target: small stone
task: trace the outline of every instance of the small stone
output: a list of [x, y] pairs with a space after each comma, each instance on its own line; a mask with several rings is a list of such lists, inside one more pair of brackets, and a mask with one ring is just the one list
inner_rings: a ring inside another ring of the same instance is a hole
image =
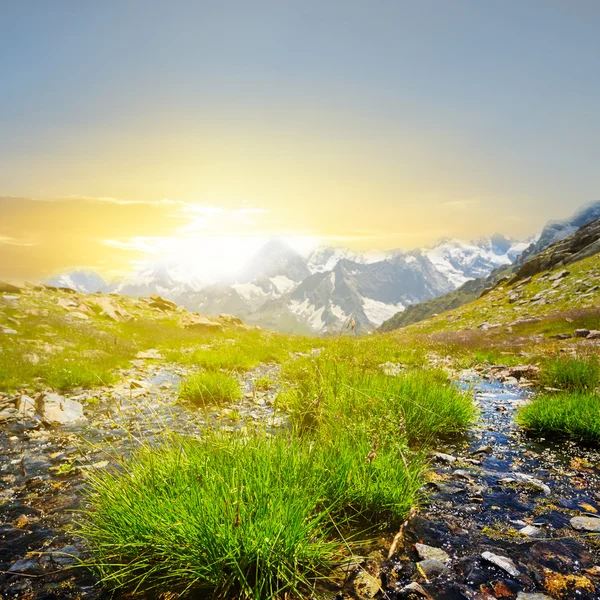
[[437, 578], [443, 574], [447, 571], [447, 567], [442, 561], [434, 559], [427, 559], [417, 563], [417, 568], [420, 573], [425, 579], [430, 580]]
[[451, 455], [439, 452], [434, 454], [434, 459], [438, 462], [442, 462], [450, 464], [452, 464], [457, 461], [457, 458]]
[[19, 417], [32, 418], [36, 415], [36, 407], [34, 399], [26, 395], [22, 395], [18, 400], [16, 405], [19, 415]]
[[596, 532], [600, 533], [600, 518], [592, 517], [579, 516], [571, 519], [570, 523], [573, 528], [580, 531]]
[[358, 598], [363, 599], [367, 599], [375, 597], [380, 590], [382, 582], [380, 578], [372, 576], [368, 572], [361, 570], [356, 577], [353, 583], [354, 590]]
[[515, 600], [553, 600], [553, 598], [545, 594], [541, 593], [533, 593], [519, 592]]
[[484, 552], [480, 555], [484, 560], [494, 565], [503, 570], [513, 577], [518, 577], [520, 573], [513, 561], [511, 559], [494, 554], [490, 552]]
[[539, 480], [529, 475], [522, 473], [513, 473], [509, 476], [498, 480], [499, 484], [515, 484], [518, 486], [522, 487], [543, 493], [545, 495], [550, 495], [551, 491], [550, 487]]
[[429, 560], [437, 560], [443, 562], [447, 562], [450, 560], [450, 556], [444, 550], [424, 544], [420, 543], [415, 543], [415, 549], [419, 557], [422, 561]]
[[531, 525], [528, 525], [519, 530], [519, 533], [528, 537], [534, 538], [539, 537], [543, 532], [541, 529]]
[[472, 454], [474, 455], [479, 454], [490, 454], [493, 450], [491, 446], [489, 445], [482, 445], [471, 453]]
[[470, 480], [470, 476], [468, 472], [466, 470], [460, 469], [456, 469], [452, 474], [453, 478], [457, 479]]
[[585, 338], [590, 334], [590, 330], [584, 329], [577, 329], [576, 331], [575, 329], [574, 336], [577, 338]]
[[8, 573], [33, 573], [40, 570], [40, 566], [38, 560], [28, 559], [21, 559], [12, 564], [8, 570]]
[[586, 337], [587, 340], [591, 340], [600, 339], [600, 331], [598, 330], [592, 330]]

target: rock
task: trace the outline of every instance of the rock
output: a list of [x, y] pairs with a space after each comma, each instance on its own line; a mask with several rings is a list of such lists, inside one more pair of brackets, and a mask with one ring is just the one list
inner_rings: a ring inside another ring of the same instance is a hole
[[447, 568], [444, 562], [434, 559], [427, 559], [417, 563], [417, 568], [420, 573], [425, 579], [430, 580], [434, 579], [438, 577], [447, 572]]
[[171, 301], [165, 299], [155, 294], [150, 294], [150, 298], [151, 302], [149, 304], [150, 307], [159, 309], [165, 311], [173, 311], [177, 309], [177, 304]]
[[577, 338], [586, 338], [590, 334], [590, 330], [586, 329], [579, 329], [575, 330], [574, 335]]
[[90, 318], [88, 315], [82, 312], [78, 311], [73, 311], [75, 312], [71, 312], [70, 315], [75, 318], [82, 320], [89, 320]]
[[557, 281], [566, 277], [571, 274], [570, 273], [570, 272], [566, 270], [563, 270], [548, 278], [548, 281]]
[[68, 545], [57, 551], [51, 553], [51, 557], [53, 561], [63, 566], [67, 566], [75, 564], [77, 560], [80, 555], [80, 551], [76, 547], [72, 545]]
[[117, 322], [132, 321], [134, 317], [123, 308], [117, 305], [109, 298], [102, 296], [95, 297], [90, 301], [100, 308], [102, 312], [102, 314]]
[[489, 445], [482, 445], [471, 453], [472, 455], [483, 454], [490, 454], [493, 450], [491, 446]]
[[0, 410], [0, 423], [2, 423], [9, 420], [14, 419], [18, 417], [18, 410], [14, 407], [10, 406]]
[[587, 340], [591, 340], [600, 339], [600, 331], [598, 330], [592, 330], [586, 337]]
[[600, 533], [600, 518], [592, 517], [579, 516], [571, 519], [570, 523], [573, 528], [580, 531], [585, 531], [589, 532]]
[[461, 469], [457, 469], [452, 473], [452, 477], [455, 479], [470, 480], [470, 476], [468, 472], [465, 470]]
[[59, 425], [72, 423], [87, 420], [83, 413], [83, 407], [79, 402], [65, 398], [55, 393], [47, 393], [37, 401], [36, 406], [44, 422], [50, 425]]
[[494, 554], [490, 552], [484, 552], [480, 555], [484, 560], [496, 566], [504, 571], [510, 575], [514, 577], [520, 576], [520, 572], [514, 563], [511, 559]]
[[207, 317], [199, 316], [195, 316], [192, 320], [185, 324], [185, 327], [194, 331], [205, 333], [210, 333], [219, 332], [225, 330], [222, 324]]
[[553, 598], [545, 594], [541, 593], [533, 593], [519, 592], [517, 595], [516, 600], [553, 600]]
[[429, 560], [437, 560], [443, 562], [448, 562], [450, 559], [450, 557], [444, 550], [424, 544], [420, 543], [415, 543], [415, 549], [419, 557], [422, 561]]
[[19, 418], [34, 418], [36, 414], [36, 403], [34, 399], [26, 395], [22, 395], [17, 401], [16, 408], [19, 414]]
[[522, 473], [513, 473], [509, 476], [498, 480], [498, 483], [507, 485], [508, 484], [516, 484], [516, 486], [524, 487], [531, 490], [540, 492], [546, 495], [550, 495], [551, 491], [550, 487], [539, 480], [529, 475]]
[[571, 339], [573, 336], [571, 334], [565, 333], [563, 334], [557, 334], [550, 336], [551, 338], [559, 340], [564, 340]]
[[17, 286], [4, 281], [0, 281], [0, 293], [18, 294], [21, 293], [21, 288]]
[[229, 325], [238, 326], [242, 326], [243, 324], [242, 320], [237, 317], [234, 316], [229, 314], [220, 314], [218, 318], [219, 318], [219, 320]]
[[382, 583], [380, 578], [372, 576], [368, 572], [361, 570], [356, 577], [353, 583], [354, 590], [358, 598], [363, 599], [367, 599], [375, 597], [380, 590]]
[[519, 533], [528, 537], [534, 538], [539, 537], [543, 534], [543, 530], [534, 526], [530, 525], [528, 525], [519, 530]]
[[439, 452], [438, 452], [434, 454], [434, 459], [438, 462], [443, 462], [445, 463], [452, 464], [457, 461], [457, 458], [451, 455]]
[[33, 559], [21, 559], [12, 564], [8, 570], [8, 573], [24, 573], [28, 574], [35, 573], [40, 571], [40, 565], [38, 561]]
[[1, 327], [0, 325], [0, 330], [3, 334], [8, 335], [17, 335], [18, 333], [18, 331], [11, 328]]
[[164, 358], [162, 354], [156, 349], [150, 349], [150, 350], [138, 352], [136, 356], [137, 359], [160, 359]]

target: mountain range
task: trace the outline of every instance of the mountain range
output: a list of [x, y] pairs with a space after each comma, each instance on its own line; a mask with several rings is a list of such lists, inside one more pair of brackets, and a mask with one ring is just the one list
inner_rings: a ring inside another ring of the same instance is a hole
[[509, 278], [520, 271], [524, 265], [532, 263], [532, 259], [543, 254], [546, 249], [561, 241], [570, 237], [577, 231], [600, 218], [600, 202], [595, 202], [580, 209], [567, 219], [548, 222], [538, 237], [524, 250], [509, 263], [496, 268], [486, 275], [471, 279], [454, 290], [442, 295], [408, 307], [405, 311], [397, 313], [380, 326], [379, 331], [389, 331], [421, 321], [439, 313], [454, 309], [473, 301], [504, 278]]
[[435, 298], [453, 290], [468, 280], [487, 275], [499, 266], [512, 264], [530, 242], [521, 242], [499, 235], [467, 242], [446, 238], [431, 246], [410, 251], [394, 250], [379, 254], [355, 252], [346, 248], [320, 247], [304, 257], [280, 239], [272, 239], [242, 266], [235, 277], [212, 282], [202, 281], [189, 276], [180, 265], [160, 263], [151, 264], [131, 275], [109, 283], [94, 272], [76, 270], [60, 274], [47, 281], [48, 285], [71, 288], [81, 292], [111, 292], [138, 297], [157, 294], [183, 305], [188, 309], [211, 315], [230, 313], [252, 323], [285, 331], [323, 334], [336, 332], [352, 319], [357, 330], [369, 332], [408, 306]]

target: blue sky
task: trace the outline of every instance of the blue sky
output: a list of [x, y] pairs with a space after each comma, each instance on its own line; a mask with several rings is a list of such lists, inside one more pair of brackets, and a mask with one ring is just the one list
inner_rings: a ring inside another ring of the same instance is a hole
[[[0, 17], [0, 196], [45, 199], [84, 197], [156, 202], [165, 199], [231, 210], [252, 207], [270, 216], [259, 233], [282, 231], [349, 239], [349, 245], [383, 247], [416, 245], [449, 234], [467, 238], [499, 230], [519, 237], [535, 232], [550, 218], [565, 217], [580, 205], [600, 198], [600, 76], [600, 3], [593, 1], [515, 0], [393, 1], [97, 2], [2, 2]], [[131, 236], [140, 234], [132, 222]]]

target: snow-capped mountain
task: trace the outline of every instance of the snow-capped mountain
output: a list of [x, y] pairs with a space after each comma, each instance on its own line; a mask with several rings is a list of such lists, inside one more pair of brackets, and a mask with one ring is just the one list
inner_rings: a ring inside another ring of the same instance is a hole
[[172, 263], [153, 263], [122, 279], [115, 284], [112, 291], [120, 294], [141, 297], [157, 294], [176, 301], [180, 300], [187, 294], [201, 290], [212, 282], [207, 280], [202, 280], [190, 275], [183, 266]]
[[519, 242], [496, 233], [492, 238], [482, 238], [468, 242], [452, 239], [446, 239], [442, 240], [432, 247], [423, 251], [439, 271], [445, 275], [455, 288], [463, 284], [468, 280], [486, 276], [494, 269], [500, 266], [511, 264], [529, 245], [531, 241]]
[[46, 284], [51, 286], [69, 288], [82, 293], [109, 292], [112, 286], [107, 282], [96, 272], [88, 270], [73, 270], [55, 276], [46, 281]]
[[235, 277], [216, 281], [201, 281], [190, 276], [187, 269], [172, 263], [149, 264], [135, 273], [110, 285], [94, 274], [74, 272], [64, 274], [50, 281], [82, 291], [110, 291], [133, 296], [147, 296], [154, 293], [179, 303], [192, 310], [208, 314], [232, 313], [248, 322], [283, 330], [325, 333], [337, 331], [352, 319], [360, 331], [369, 331], [408, 306], [452, 291], [467, 280], [487, 275], [498, 266], [511, 263], [528, 244], [497, 235], [471, 242], [447, 239], [429, 247], [408, 252], [392, 251], [384, 254], [360, 253], [343, 248], [321, 247], [305, 257], [280, 240], [272, 240], [244, 264]]
[[345, 259], [358, 263], [365, 264], [379, 261], [385, 257], [385, 253], [359, 253], [346, 248], [339, 247], [321, 246], [312, 251], [307, 260], [307, 265], [311, 273], [319, 273], [331, 271], [341, 259]]

